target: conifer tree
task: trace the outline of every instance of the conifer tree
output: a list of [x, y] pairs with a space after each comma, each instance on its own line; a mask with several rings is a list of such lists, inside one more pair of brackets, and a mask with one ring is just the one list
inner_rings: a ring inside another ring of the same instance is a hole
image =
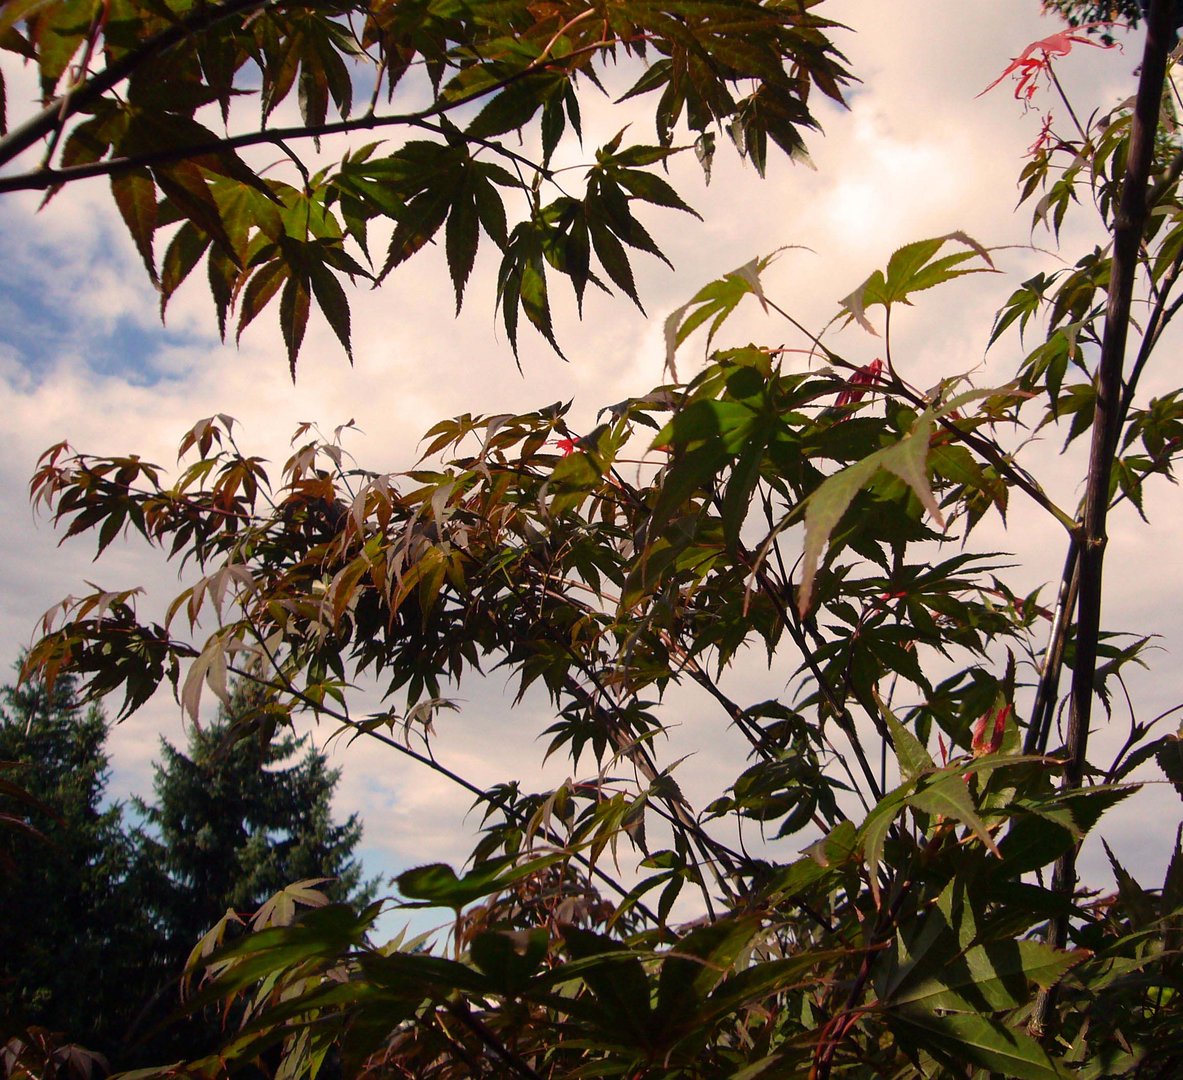
[[50, 690], [34, 683], [0, 690], [0, 761], [9, 762], [0, 807], [12, 826], [0, 832], [0, 1044], [35, 1027], [103, 1054], [114, 1068], [132, 1067], [166, 1055], [182, 1054], [218, 1037], [218, 1025], [207, 1018], [172, 1023], [181, 969], [196, 940], [230, 908], [246, 916], [285, 885], [308, 878], [333, 877], [323, 888], [336, 900], [368, 901], [374, 890], [351, 855], [362, 831], [355, 815], [339, 826], [331, 820], [330, 803], [338, 775], [315, 750], [292, 762], [304, 743], [290, 736], [264, 747], [249, 738], [227, 749], [226, 736], [236, 723], [250, 722], [266, 711], [266, 700], [248, 683], [239, 684], [216, 722], [192, 733], [186, 754], [163, 740], [153, 805], [135, 799], [144, 826], [129, 831], [121, 805], [106, 802], [110, 763], [104, 748], [110, 725], [101, 709], [81, 705], [74, 680], [63, 676]]
[[50, 691], [38, 683], [0, 689], [0, 760], [15, 764], [4, 774], [12, 786], [0, 794], [0, 810], [23, 828], [7, 828], [0, 835], [4, 857], [0, 883], [0, 1041], [33, 1025], [66, 1034], [71, 1040], [110, 1054], [134, 1020], [147, 987], [154, 934], [139, 905], [131, 902], [131, 850], [123, 828], [122, 807], [104, 801], [110, 771], [104, 747], [109, 725], [100, 708], [81, 706], [73, 679], [62, 677]]
[[340, 773], [327, 767], [325, 756], [310, 747], [295, 761], [307, 742], [290, 735], [270, 741], [252, 738], [234, 740], [232, 733], [267, 716], [267, 696], [249, 681], [239, 681], [214, 723], [191, 729], [186, 753], [163, 739], [154, 781], [155, 801], [133, 800], [147, 827], [141, 831], [139, 860], [172, 967], [182, 964], [198, 939], [230, 909], [246, 917], [277, 891], [298, 880], [332, 878], [323, 888], [334, 900], [369, 901], [376, 883], [362, 883], [361, 868], [352, 855], [363, 831], [356, 814], [336, 825], [331, 818], [331, 798]]

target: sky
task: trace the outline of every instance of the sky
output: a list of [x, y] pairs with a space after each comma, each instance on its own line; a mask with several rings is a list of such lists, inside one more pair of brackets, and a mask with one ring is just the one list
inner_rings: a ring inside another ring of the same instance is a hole
[[[147, 587], [149, 611], [179, 590], [174, 570], [137, 545], [116, 545], [96, 565], [89, 541], [58, 544], [51, 523], [29, 511], [26, 485], [41, 451], [62, 439], [91, 454], [134, 453], [171, 467], [180, 436], [198, 419], [221, 411], [237, 418], [242, 445], [280, 465], [297, 422], [315, 420], [326, 433], [352, 418], [360, 429], [345, 444], [368, 469], [410, 468], [419, 438], [435, 420], [465, 412], [519, 412], [573, 398], [572, 428], [590, 427], [596, 410], [662, 382], [662, 319], [706, 282], [779, 247], [789, 246], [765, 276], [766, 292], [808, 327], [825, 326], [843, 298], [902, 243], [961, 230], [997, 251], [1000, 273], [967, 279], [931, 294], [898, 321], [895, 362], [916, 386], [970, 370], [979, 386], [1007, 381], [1020, 354], [1016, 336], [984, 352], [993, 312], [1034, 268], [1080, 257], [1100, 238], [1070, 223], [1055, 250], [1031, 251], [1030, 207], [1015, 209], [1017, 177], [1040, 126], [1040, 113], [1017, 102], [1008, 83], [977, 96], [1028, 43], [1061, 29], [1033, 0], [831, 0], [821, 10], [849, 27], [835, 36], [859, 79], [845, 111], [819, 99], [816, 109], [826, 132], [808, 140], [816, 170], [771, 157], [764, 181], [721, 145], [709, 188], [689, 154], [674, 163], [671, 180], [705, 221], [661, 209], [643, 219], [676, 270], [639, 255], [634, 266], [647, 316], [623, 298], [588, 293], [582, 322], [561, 286], [555, 290], [557, 332], [569, 364], [523, 326], [520, 373], [492, 311], [497, 260], [483, 248], [458, 318], [441, 252], [426, 251], [392, 275], [382, 290], [352, 292], [355, 364], [351, 369], [326, 324], [314, 315], [293, 386], [272, 312], [259, 317], [238, 348], [216, 340], [212, 305], [197, 275], [174, 297], [162, 328], [157, 298], [101, 180], [72, 185], [39, 213], [34, 195], [0, 196], [0, 499], [0, 658], [16, 658], [45, 609], [89, 581], [107, 588]], [[339, 817], [357, 811], [366, 826], [361, 853], [369, 873], [389, 874], [423, 861], [463, 861], [478, 823], [463, 792], [389, 754], [334, 744], [328, 752], [343, 773], [334, 804]], [[1125, 511], [1112, 522], [1105, 612], [1108, 625], [1160, 635], [1155, 671], [1130, 682], [1140, 719], [1183, 701], [1179, 676], [1182, 556], [1172, 526], [1182, 506], [1173, 488], [1148, 498], [1149, 529]], [[449, 766], [483, 784], [521, 775], [529, 786], [565, 775], [555, 762], [543, 770], [545, 703], [530, 697], [514, 710], [497, 679], [461, 691], [462, 712], [441, 718], [435, 750]], [[677, 691], [664, 706], [677, 725], [670, 745], [696, 751], [681, 768], [684, 787], [715, 793], [742, 768], [742, 753], [702, 699]], [[177, 703], [162, 694], [112, 731], [112, 795], [148, 794], [159, 735], [181, 743], [185, 732]], [[1180, 814], [1176, 795], [1161, 786], [1119, 808], [1101, 827], [1156, 884]], [[1079, 47], [1056, 68], [1081, 114], [1110, 107], [1134, 93], [1141, 35], [1132, 35], [1124, 51]], [[1062, 536], [1018, 507], [990, 540], [1016, 557], [1028, 589], [1056, 581], [1063, 558]], [[631, 120], [636, 141], [652, 141], [651, 120], [588, 94], [583, 99], [587, 153]], [[1079, 496], [1087, 446], [1059, 459], [1055, 435], [1035, 449], [1054, 499], [1071, 506]], [[750, 701], [787, 693], [790, 672], [741, 656], [727, 684]], [[789, 332], [754, 308], [738, 315], [727, 339], [778, 344]], [[836, 339], [845, 356], [863, 364], [878, 355], [879, 341], [854, 328]], [[1129, 719], [1119, 708], [1104, 739], [1121, 741]], [[1083, 865], [1100, 885], [1108, 872], [1094, 851]], [[703, 349], [692, 341], [680, 364], [684, 377]], [[9, 93], [10, 119], [20, 115], [20, 77]], [[575, 147], [561, 151], [572, 164], [587, 158]], [[325, 156], [340, 156], [342, 144], [325, 141]], [[1056, 240], [1039, 232], [1034, 242], [1052, 250]]]

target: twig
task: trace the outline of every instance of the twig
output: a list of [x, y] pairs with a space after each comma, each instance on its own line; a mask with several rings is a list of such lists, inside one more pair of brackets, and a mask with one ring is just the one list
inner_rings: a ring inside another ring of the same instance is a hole
[[191, 14], [110, 64], [101, 72], [81, 86], [72, 88], [46, 105], [40, 112], [14, 128], [0, 140], [0, 165], [6, 164], [48, 135], [70, 116], [84, 109], [135, 71], [140, 64], [225, 19], [267, 6], [270, 0], [227, 0], [220, 5], [201, 5]]
[[445, 1007], [450, 1014], [479, 1038], [493, 1054], [499, 1058], [513, 1073], [528, 1080], [542, 1080], [541, 1076], [522, 1059], [493, 1034], [486, 1025], [473, 1015], [465, 999], [461, 997], [447, 1003]]

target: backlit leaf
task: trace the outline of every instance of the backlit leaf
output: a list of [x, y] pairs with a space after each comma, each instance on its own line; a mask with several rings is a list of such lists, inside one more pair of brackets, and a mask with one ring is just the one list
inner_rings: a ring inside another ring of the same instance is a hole
[[944, 520], [931, 489], [928, 477], [927, 458], [936, 412], [928, 409], [917, 421], [911, 433], [895, 444], [878, 451], [829, 477], [805, 502], [805, 537], [801, 581], [798, 594], [798, 608], [803, 615], [808, 612], [812, 598], [813, 584], [823, 549], [859, 491], [870, 483], [880, 469], [896, 474], [912, 489], [939, 526], [944, 527]]
[[[453, 203], [448, 216], [445, 235], [445, 247], [448, 264], [456, 296], [456, 312], [460, 312], [465, 287], [474, 264], [479, 242], [479, 214], [475, 200], [469, 192], [465, 191]], [[494, 220], [494, 228], [500, 224]], [[499, 198], [495, 203], [500, 206]]]
[[290, 372], [294, 382], [297, 359], [307, 325], [310, 305], [310, 295], [307, 281], [297, 276], [288, 277], [280, 299], [280, 321], [289, 361]]
[[[886, 272], [876, 271], [841, 303], [849, 320], [855, 321], [872, 334], [878, 333], [866, 316], [867, 309], [877, 305], [889, 310], [896, 303], [910, 303], [909, 297], [914, 293], [968, 274], [993, 271], [994, 267], [988, 251], [965, 233], [957, 231], [933, 239], [911, 243], [897, 250], [890, 258]], [[936, 254], [951, 240], [971, 249], [936, 259]], [[962, 265], [976, 257], [987, 265], [966, 267]]]
[[156, 226], [157, 214], [156, 188], [150, 172], [144, 167], [113, 175], [111, 181], [113, 194], [117, 205], [152, 280], [156, 283], [157, 277], [153, 248], [153, 238]]
[[910, 804], [928, 813], [954, 819], [970, 828], [988, 849], [996, 855], [1000, 854], [993, 839], [978, 815], [967, 784], [958, 771], [943, 771], [920, 780], [908, 800]]
[[314, 255], [308, 262], [309, 278], [314, 296], [318, 304], [338, 339], [344, 348], [351, 364], [353, 360], [350, 335], [350, 312], [348, 300], [344, 289], [334, 274], [322, 263], [317, 262]]
[[163, 259], [160, 273], [161, 313], [162, 320], [170, 297], [189, 275], [209, 247], [210, 239], [190, 222], [186, 222], [177, 231], [170, 242]]

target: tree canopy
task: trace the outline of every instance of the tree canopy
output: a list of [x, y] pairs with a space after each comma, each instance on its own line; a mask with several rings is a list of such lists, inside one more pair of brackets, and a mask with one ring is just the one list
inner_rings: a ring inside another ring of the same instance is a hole
[[[835, 24], [815, 12], [821, 0], [631, 0], [615, 3], [442, 0], [288, 3], [242, 0], [195, 4], [188, 0], [10, 0], [0, 12], [0, 47], [35, 64], [44, 105], [7, 129], [0, 108], [0, 167], [16, 165], [0, 182], [0, 191], [53, 191], [74, 180], [104, 175], [165, 308], [174, 292], [204, 260], [223, 336], [235, 311], [238, 335], [275, 299], [292, 375], [314, 301], [351, 357], [349, 299], [342, 280], [380, 282], [442, 232], [458, 310], [482, 235], [502, 252], [497, 293], [508, 338], [515, 345], [520, 314], [555, 346], [547, 279], [566, 276], [580, 302], [587, 286], [616, 287], [639, 304], [628, 250], [663, 256], [636, 213], [645, 204], [693, 212], [656, 169], [672, 155], [692, 148], [709, 174], [718, 128], [762, 172], [771, 146], [804, 157], [804, 134], [817, 125], [808, 101], [814, 88], [839, 101], [849, 76], [826, 33]], [[581, 138], [579, 95], [610, 66], [635, 71], [637, 77], [620, 101], [643, 97], [654, 102], [654, 143], [624, 143], [625, 130], [596, 152], [579, 181], [551, 165], [562, 139]], [[401, 136], [398, 145], [369, 142], [324, 169], [305, 166], [306, 143], [342, 131]], [[370, 253], [369, 237], [376, 220], [391, 225], [386, 253]], [[262, 145], [269, 155], [250, 159], [241, 152]], [[514, 131], [526, 139], [520, 151], [508, 145]]]
[[[100, 555], [124, 530], [175, 559], [185, 578], [160, 619], [141, 615], [134, 590], [93, 591], [50, 612], [27, 666], [52, 677], [69, 672], [131, 713], [167, 682], [191, 719], [237, 675], [258, 680], [274, 707], [238, 732], [267, 740], [306, 714], [409, 758], [469, 792], [482, 829], [466, 867], [426, 859], [397, 878], [400, 903], [439, 910], [447, 936], [376, 942], [377, 903], [358, 910], [301, 885], [284, 890], [235, 941], [216, 926], [190, 964], [195, 1010], [216, 1002], [242, 1021], [217, 1053], [145, 1075], [207, 1075], [281, 1059], [283, 1076], [317, 1076], [330, 1060], [351, 1076], [679, 1078], [796, 1075], [1089, 1077], [1178, 1073], [1183, 847], [1149, 886], [1108, 850], [1117, 890], [1100, 898], [1076, 872], [1079, 847], [1146, 772], [1183, 791], [1182, 738], [1129, 706], [1129, 737], [1103, 760], [1089, 733], [1120, 710], [1126, 669], [1149, 662], [1147, 637], [1101, 624], [1101, 590], [1109, 513], [1144, 514], [1146, 488], [1171, 479], [1183, 436], [1183, 388], [1149, 389], [1145, 377], [1175, 313], [1183, 258], [1183, 156], [1170, 98], [1173, 4], [1153, 0], [1135, 98], [1074, 108], [1053, 70], [1086, 36], [1065, 30], [1031, 44], [1005, 69], [1026, 101], [1048, 85], [1066, 107], [1031, 146], [1019, 183], [1034, 225], [1058, 236], [1066, 218], [1089, 217], [1108, 242], [1017, 282], [982, 340], [1017, 357], [1005, 382], [979, 386], [972, 356], [927, 390], [912, 384], [898, 345], [909, 307], [941, 304], [957, 279], [1005, 271], [1006, 254], [959, 230], [906, 243], [834, 305], [830, 326], [813, 331], [765, 284], [772, 255], [757, 256], [698, 290], [664, 320], [667, 382], [601, 410], [597, 425], [573, 430], [567, 403], [505, 415], [465, 414], [430, 426], [422, 460], [399, 474], [356, 464], [342, 441], [303, 424], [278, 472], [250, 450], [228, 414], [203, 418], [183, 434], [175, 473], [136, 456], [91, 456], [59, 443], [42, 457], [31, 490], [66, 536], [91, 535]], [[200, 145], [103, 141], [87, 163], [29, 168], [10, 188], [107, 173], [142, 252], [159, 223], [179, 225], [169, 248], [186, 273], [205, 257], [223, 321], [235, 298], [242, 322], [277, 295], [288, 358], [294, 363], [312, 296], [347, 344], [332, 272], [361, 274], [366, 222], [394, 218], [381, 278], [441, 230], [459, 302], [478, 234], [505, 241], [498, 291], [511, 341], [520, 310], [554, 344], [546, 276], [614, 285], [636, 299], [624, 249], [653, 250], [633, 205], [683, 205], [653, 168], [675, 151], [680, 120], [707, 164], [717, 126], [759, 164], [762, 133], [794, 152], [811, 85], [837, 96], [846, 80], [816, 3], [707, 0], [682, 5], [376, 7], [398, 30], [357, 40], [381, 68], [377, 97], [423, 82], [424, 109], [389, 122], [434, 131], [383, 156], [368, 148], [290, 188], [243, 175], [231, 151], [297, 135], [260, 129]], [[207, 32], [244, 35], [220, 70], [258, 72], [263, 109], [299, 84], [310, 138], [350, 101], [332, 60], [354, 9], [336, 6], [292, 48], [288, 4], [243, 11], [231, 2], [186, 13], [158, 32], [208, 92]], [[495, 670], [547, 696], [546, 751], [570, 762], [568, 780], [536, 792], [517, 779], [483, 788], [442, 761], [433, 741], [467, 680]], [[581, 197], [548, 193], [557, 138], [577, 120], [569, 90], [615, 52], [658, 97], [655, 145], [602, 147]], [[698, 801], [668, 745], [674, 691], [691, 691], [714, 726], [710, 747], [741, 746], [745, 767]], [[35, 135], [53, 152], [79, 102], [135, 127], [136, 95], [104, 96], [158, 56], [125, 46], [108, 67], [48, 101]], [[1030, 515], [1063, 542], [1065, 570], [1049, 592], [1022, 587], [1008, 556], [983, 543], [983, 523]], [[1031, 432], [1058, 436], [1084, 483], [1066, 498], [1033, 467]], [[726, 682], [730, 665], [760, 652], [791, 688], [768, 700]], [[783, 319], [775, 345], [728, 340], [730, 316], [745, 303]], [[515, 225], [487, 200], [489, 186], [521, 193], [528, 213]], [[74, 34], [71, 55], [106, 42], [115, 24], [98, 18]], [[869, 335], [873, 361], [833, 345], [834, 326]], [[679, 353], [700, 328], [711, 352], [691, 374]], [[536, 123], [537, 152], [507, 148], [503, 135]], [[234, 227], [219, 193], [234, 189], [246, 203]], [[377, 680], [383, 704], [358, 705], [360, 683]], [[170, 296], [169, 256], [148, 266]], [[770, 102], [784, 123], [762, 128]]]

